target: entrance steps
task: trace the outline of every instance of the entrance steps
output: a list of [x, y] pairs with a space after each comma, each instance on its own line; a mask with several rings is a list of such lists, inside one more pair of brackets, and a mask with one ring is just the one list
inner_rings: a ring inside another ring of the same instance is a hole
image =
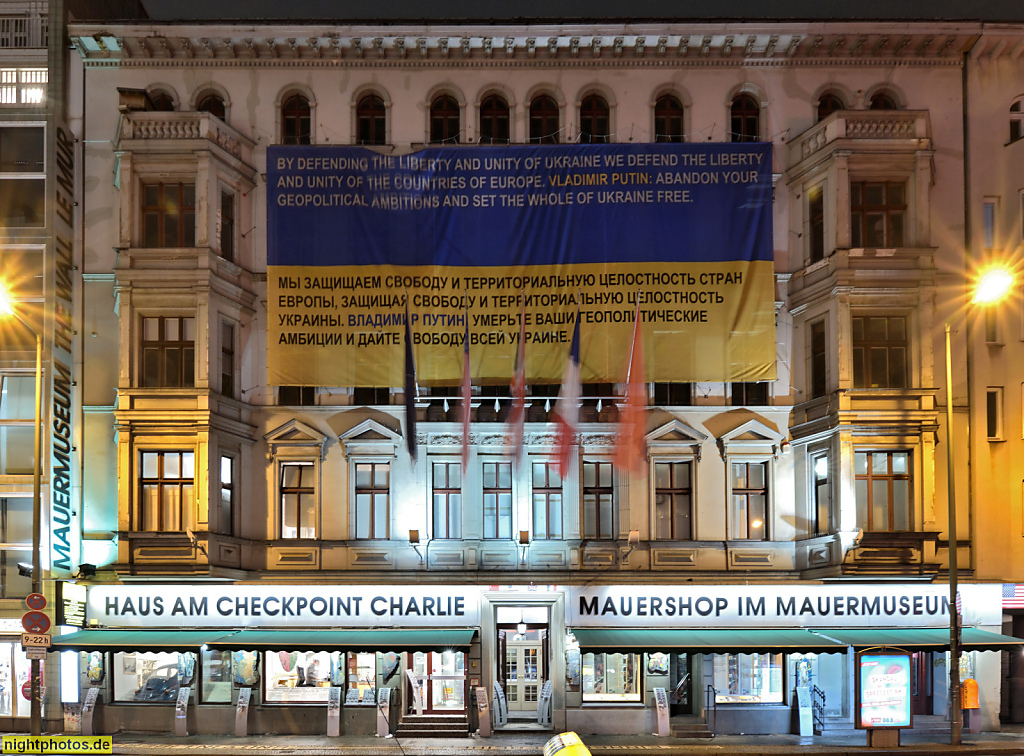
[[950, 732], [950, 720], [944, 715], [913, 715], [913, 732], [948, 733]]
[[400, 738], [465, 738], [469, 736], [469, 729], [468, 714], [426, 714], [422, 715], [406, 714], [400, 720], [396, 735]]
[[696, 739], [711, 739], [715, 735], [708, 729], [706, 719], [702, 717], [690, 715], [678, 715], [670, 718], [670, 735], [675, 738]]
[[826, 715], [821, 728], [815, 727], [815, 735], [832, 736], [854, 735], [857, 731], [851, 718], [838, 715]]

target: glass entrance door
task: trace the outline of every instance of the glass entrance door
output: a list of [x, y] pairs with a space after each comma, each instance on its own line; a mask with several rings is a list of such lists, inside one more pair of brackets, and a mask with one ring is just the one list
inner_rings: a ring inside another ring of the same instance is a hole
[[415, 652], [411, 654], [411, 667], [419, 682], [425, 712], [438, 713], [460, 713], [465, 711], [465, 656], [463, 652], [455, 651]]
[[538, 640], [511, 640], [506, 642], [505, 675], [506, 682], [505, 691], [509, 711], [536, 711], [538, 703], [540, 690], [544, 677], [542, 647]]

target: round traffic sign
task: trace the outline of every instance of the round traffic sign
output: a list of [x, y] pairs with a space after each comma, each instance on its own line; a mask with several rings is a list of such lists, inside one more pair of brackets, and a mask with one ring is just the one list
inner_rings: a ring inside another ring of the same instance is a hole
[[31, 611], [22, 616], [22, 625], [25, 631], [29, 633], [47, 633], [51, 626], [50, 618], [44, 613], [40, 611]]
[[24, 699], [31, 700], [31, 680], [26, 680], [21, 687], [21, 693]]
[[26, 604], [29, 609], [39, 611], [45, 609], [47, 602], [45, 597], [39, 593], [31, 593], [26, 598]]

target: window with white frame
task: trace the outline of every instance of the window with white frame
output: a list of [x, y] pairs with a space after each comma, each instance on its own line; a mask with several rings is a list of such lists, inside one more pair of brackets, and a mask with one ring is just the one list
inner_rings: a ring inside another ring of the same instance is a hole
[[504, 462], [482, 462], [483, 526], [483, 539], [510, 539], [512, 535], [512, 463]]
[[655, 540], [693, 540], [693, 500], [692, 465], [691, 461], [667, 460], [654, 462], [655, 495], [654, 532]]
[[35, 375], [9, 374], [0, 374], [0, 475], [32, 474], [34, 468], [35, 390]]
[[617, 508], [614, 494], [612, 462], [584, 461], [582, 481], [583, 515], [583, 539], [614, 539], [617, 533]]
[[0, 550], [0, 598], [23, 597], [31, 591], [31, 579], [20, 574], [18, 567], [19, 562], [31, 561], [31, 547], [33, 540], [32, 524], [33, 520], [33, 500], [30, 496], [16, 497], [0, 497], [0, 543], [4, 544]]
[[983, 231], [983, 242], [984, 248], [989, 250], [993, 249], [995, 245], [996, 227], [996, 218], [997, 202], [992, 198], [986, 198], [983, 203], [982, 209]]
[[857, 527], [869, 532], [904, 532], [912, 530], [911, 455], [908, 450], [868, 450], [854, 452], [856, 519]]
[[281, 506], [281, 537], [287, 539], [311, 539], [317, 537], [317, 467], [312, 460], [288, 460], [280, 465], [280, 481], [279, 486]]
[[553, 462], [532, 462], [532, 515], [534, 539], [562, 539], [562, 482]]
[[164, 450], [142, 450], [139, 456], [139, 507], [141, 518], [139, 530], [163, 532], [183, 531], [189, 526], [194, 500], [195, 468], [194, 470], [194, 451]]
[[1009, 122], [1010, 137], [1008, 142], [1012, 143], [1024, 138], [1024, 98], [1020, 98], [1011, 104], [1009, 111], [1010, 115]]
[[1004, 438], [1003, 433], [1003, 387], [999, 386], [995, 387], [988, 387], [986, 393], [986, 418], [987, 440], [1001, 440]]
[[0, 105], [41, 105], [45, 103], [48, 79], [48, 72], [46, 68], [27, 67], [23, 68], [0, 68]]
[[40, 126], [5, 126], [0, 129], [0, 223], [4, 228], [19, 227], [39, 228], [45, 226], [45, 129]]
[[813, 535], [824, 535], [830, 533], [831, 492], [829, 456], [826, 451], [811, 455], [811, 484], [813, 501], [811, 530]]
[[219, 487], [220, 491], [218, 516], [217, 516], [219, 533], [229, 535], [234, 535], [234, 512], [237, 499], [236, 462], [234, 456], [223, 454], [220, 457], [219, 472]]
[[364, 461], [354, 463], [354, 498], [355, 508], [354, 512], [353, 535], [354, 539], [385, 539], [389, 537], [390, 467], [390, 462], [382, 461]]
[[730, 466], [731, 471], [730, 480], [731, 512], [730, 521], [730, 538], [734, 540], [768, 540], [769, 492], [769, 470], [767, 461], [731, 461]]
[[438, 539], [457, 539], [462, 537], [461, 521], [462, 517], [462, 465], [458, 462], [450, 462], [434, 461], [432, 465], [432, 537]]

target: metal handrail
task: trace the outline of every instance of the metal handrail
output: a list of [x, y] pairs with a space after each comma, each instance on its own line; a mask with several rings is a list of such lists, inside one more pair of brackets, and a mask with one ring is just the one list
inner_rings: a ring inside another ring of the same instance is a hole
[[709, 729], [713, 737], [716, 733], [716, 714], [717, 710], [715, 700], [716, 702], [717, 692], [713, 685], [707, 684], [705, 694], [706, 698], [705, 707], [705, 719], [709, 724]]
[[812, 712], [814, 727], [819, 734], [824, 731], [824, 724], [826, 699], [826, 695], [824, 691], [815, 684], [812, 688]]

